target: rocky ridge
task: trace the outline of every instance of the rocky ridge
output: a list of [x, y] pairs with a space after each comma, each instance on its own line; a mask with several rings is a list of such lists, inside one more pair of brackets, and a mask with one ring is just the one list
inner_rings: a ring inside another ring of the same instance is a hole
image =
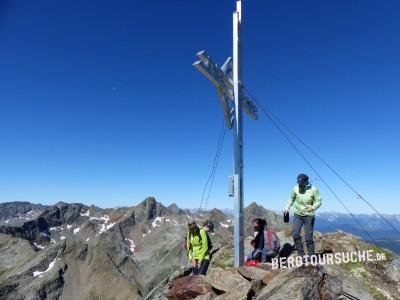
[[[310, 263], [300, 266], [283, 264], [281, 268], [273, 268], [272, 264], [263, 264], [259, 267], [233, 267], [233, 252], [232, 245], [226, 245], [214, 256], [209, 271], [206, 276], [200, 276], [184, 275], [190, 273], [186, 270], [173, 274], [162, 288], [148, 299], [214, 299], [219, 300], [236, 299], [325, 299], [400, 299], [400, 258], [391, 252], [363, 241], [357, 237], [343, 232], [325, 234], [316, 233], [316, 251], [320, 254], [321, 264], [314, 265]], [[343, 253], [370, 250], [375, 254], [383, 254], [387, 257], [384, 261], [362, 262], [343, 262], [339, 264], [330, 264], [322, 258], [334, 253]], [[289, 241], [290, 237], [283, 231], [278, 231], [279, 238]], [[289, 256], [295, 258], [297, 254], [293, 253]], [[357, 298], [349, 298], [350, 295]]]
[[[22, 203], [19, 209], [19, 202], [0, 204], [2, 215], [0, 222], [0, 299], [141, 299], [170, 274], [186, 263], [186, 254], [182, 246], [183, 238], [186, 234], [186, 225], [189, 220], [201, 220], [206, 214], [193, 214], [176, 206], [166, 207], [150, 196], [136, 206], [114, 209], [107, 209], [75, 203], [66, 203], [60, 202], [52, 206], [37, 206], [32, 214], [33, 206]], [[226, 237], [231, 235], [231, 222], [222, 219], [224, 226], [216, 222], [215, 244], [223, 242]], [[220, 213], [213, 210], [214, 215]]]

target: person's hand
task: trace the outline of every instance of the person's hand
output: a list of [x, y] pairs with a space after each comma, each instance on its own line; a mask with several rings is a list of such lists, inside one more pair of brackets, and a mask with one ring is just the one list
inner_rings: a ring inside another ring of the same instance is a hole
[[313, 207], [309, 207], [307, 208], [308, 212], [311, 212], [315, 210]]
[[283, 212], [284, 216], [285, 215], [289, 212], [288, 209], [284, 209]]
[[197, 267], [197, 262], [194, 258], [192, 261], [192, 266], [193, 268]]

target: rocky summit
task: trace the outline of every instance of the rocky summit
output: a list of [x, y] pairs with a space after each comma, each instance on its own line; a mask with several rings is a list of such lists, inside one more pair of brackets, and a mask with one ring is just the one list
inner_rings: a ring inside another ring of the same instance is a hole
[[[18, 202], [0, 204], [0, 299], [200, 299], [400, 299], [400, 259], [396, 254], [364, 241], [358, 237], [342, 231], [329, 233], [315, 233], [316, 250], [319, 255], [320, 264], [290, 265], [288, 260], [281, 263], [278, 269], [268, 262], [257, 267], [233, 268], [232, 217], [217, 209], [192, 212], [173, 205], [166, 207], [150, 196], [137, 206], [107, 209], [75, 203], [71, 204], [60, 202], [52, 206], [47, 206]], [[183, 246], [187, 222], [194, 220], [200, 223], [204, 218], [214, 221], [215, 233], [211, 234], [213, 245], [213, 255], [207, 276], [193, 276]], [[282, 222], [282, 217], [252, 202], [245, 210], [246, 253], [250, 253], [250, 242], [252, 238], [251, 221], [254, 217], [264, 217], [269, 226], [277, 232], [286, 256], [295, 259], [290, 226]], [[347, 262], [339, 264], [321, 264], [326, 257], [337, 253], [366, 250], [385, 255], [385, 260], [369, 262]]]

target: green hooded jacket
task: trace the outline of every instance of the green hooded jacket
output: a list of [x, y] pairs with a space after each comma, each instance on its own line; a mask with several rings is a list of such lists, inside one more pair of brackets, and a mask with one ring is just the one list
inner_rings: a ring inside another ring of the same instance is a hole
[[206, 233], [204, 229], [200, 227], [200, 234], [201, 238], [197, 235], [191, 235], [189, 232], [187, 236], [187, 241], [188, 255], [190, 260], [194, 259], [198, 260], [199, 264], [204, 259], [210, 260], [210, 257], [208, 241]]

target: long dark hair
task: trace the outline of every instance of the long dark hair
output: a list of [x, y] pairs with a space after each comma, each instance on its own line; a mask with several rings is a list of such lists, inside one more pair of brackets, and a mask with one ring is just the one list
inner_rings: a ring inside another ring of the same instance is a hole
[[259, 230], [263, 231], [265, 228], [267, 224], [267, 221], [264, 219], [260, 218], [256, 218], [252, 220], [252, 224], [256, 223], [259, 229]]
[[197, 225], [195, 221], [191, 222], [188, 223], [188, 228], [189, 234], [193, 236], [198, 235], [200, 235], [200, 229]]

